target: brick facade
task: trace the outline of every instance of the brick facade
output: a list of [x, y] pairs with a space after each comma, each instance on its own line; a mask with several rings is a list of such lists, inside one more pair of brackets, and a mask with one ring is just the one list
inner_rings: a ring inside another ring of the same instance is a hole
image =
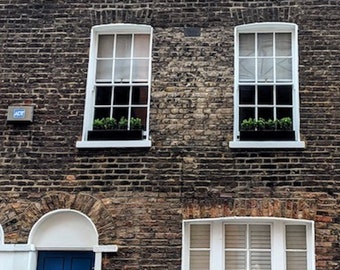
[[[296, 0], [227, 1], [96, 1], [36, 1], [1, 1], [0, 6], [0, 121], [2, 125], [0, 132], [0, 220], [5, 236], [5, 243], [26, 243], [31, 228], [38, 219], [50, 211], [63, 208], [78, 210], [90, 217], [96, 226], [101, 244], [115, 244], [119, 246], [119, 253], [103, 255], [103, 270], [124, 269], [180, 269], [181, 261], [182, 219], [194, 218], [241, 216], [265, 216], [315, 220], [316, 270], [340, 270], [340, 184], [339, 169], [340, 45], [340, 12], [337, 0], [300, 1]], [[271, 149], [229, 149], [228, 144], [233, 134], [233, 97], [234, 27], [240, 24], [265, 21], [292, 22], [299, 26], [299, 62], [301, 135], [307, 147], [299, 150]], [[150, 134], [152, 138], [152, 147], [147, 149], [77, 149], [75, 145], [82, 132], [90, 33], [92, 26], [107, 23], [138, 23], [149, 24], [154, 28], [153, 69]], [[15, 125], [5, 124], [8, 105], [34, 105], [34, 123], [29, 125]], [[201, 32], [199, 37], [185, 37], [183, 31], [188, 27], [199, 27]]]

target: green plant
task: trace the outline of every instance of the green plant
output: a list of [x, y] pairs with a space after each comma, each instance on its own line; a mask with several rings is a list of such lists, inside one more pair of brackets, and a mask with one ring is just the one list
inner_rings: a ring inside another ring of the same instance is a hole
[[141, 129], [142, 125], [142, 122], [140, 118], [133, 118], [133, 116], [130, 120], [130, 129]]
[[285, 130], [291, 130], [292, 128], [292, 119], [289, 117], [285, 117], [278, 120], [278, 129]]
[[264, 118], [260, 118], [256, 121], [255, 122], [255, 123], [257, 130], [264, 130], [266, 125], [266, 122]]
[[116, 119], [107, 117], [107, 118], [98, 119], [100, 118], [94, 119], [93, 125], [93, 129], [96, 130], [100, 129], [103, 130], [108, 129], [112, 129], [116, 128], [117, 124]]
[[252, 118], [247, 118], [249, 119], [244, 119], [241, 123], [241, 130], [255, 130], [256, 126], [256, 120]]
[[268, 130], [276, 130], [277, 126], [277, 120], [267, 119], [269, 120], [265, 121], [265, 129]]
[[127, 129], [128, 125], [128, 119], [123, 116], [119, 121], [118, 125], [119, 129]]

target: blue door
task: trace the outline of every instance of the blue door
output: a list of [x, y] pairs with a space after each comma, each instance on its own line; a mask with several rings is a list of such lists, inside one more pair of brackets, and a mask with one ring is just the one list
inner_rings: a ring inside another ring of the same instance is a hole
[[82, 252], [72, 251], [68, 252], [64, 251], [39, 251], [38, 256], [38, 265], [37, 270], [92, 270], [94, 266], [94, 252], [87, 252], [80, 251]]

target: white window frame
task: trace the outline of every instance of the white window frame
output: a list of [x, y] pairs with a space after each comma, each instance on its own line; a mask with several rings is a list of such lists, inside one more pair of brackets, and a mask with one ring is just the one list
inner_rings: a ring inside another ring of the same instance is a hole
[[[91, 34], [91, 39], [89, 59], [88, 70], [86, 93], [85, 107], [82, 136], [81, 140], [76, 143], [76, 148], [104, 148], [127, 147], [151, 147], [151, 141], [149, 131], [150, 100], [151, 80], [152, 46], [152, 39], [153, 29], [150, 25], [130, 24], [108, 24], [106, 25], [99, 25], [92, 27]], [[99, 34], [146, 34], [150, 35], [149, 62], [148, 80], [146, 84], [148, 87], [148, 94], [147, 115], [145, 131], [143, 133], [145, 139], [140, 140], [98, 141], [87, 141], [88, 130], [92, 130], [93, 117], [94, 111], [93, 106], [95, 99], [95, 88], [96, 82], [95, 78], [96, 74], [96, 56]]]
[[[235, 52], [234, 57], [234, 116], [233, 139], [234, 140], [229, 142], [229, 147], [232, 148], [305, 148], [305, 142], [300, 141], [300, 127], [299, 104], [299, 89], [298, 58], [298, 25], [291, 23], [285, 23], [271, 22], [269, 23], [255, 23], [242, 25], [235, 27], [234, 34], [234, 48]], [[293, 129], [295, 132], [295, 141], [239, 141], [239, 98], [238, 94], [239, 80], [239, 65], [238, 61], [239, 57], [239, 33], [249, 33], [266, 32], [270, 33], [282, 31], [292, 33], [292, 68], [293, 94], [292, 92], [293, 100]]]
[[182, 270], [190, 270], [190, 224], [210, 224], [210, 270], [224, 270], [224, 231], [223, 229], [225, 224], [269, 224], [271, 227], [271, 254], [272, 270], [286, 270], [285, 227], [287, 225], [306, 225], [307, 267], [308, 270], [315, 270], [315, 244], [314, 237], [315, 233], [314, 228], [314, 221], [283, 218], [267, 217], [225, 217], [221, 218], [212, 218], [202, 219], [184, 220], [182, 226], [183, 235], [182, 240]]

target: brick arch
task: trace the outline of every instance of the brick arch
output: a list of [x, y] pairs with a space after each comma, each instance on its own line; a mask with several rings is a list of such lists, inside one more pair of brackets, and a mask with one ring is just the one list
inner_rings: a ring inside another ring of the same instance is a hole
[[101, 200], [91, 195], [85, 193], [73, 194], [65, 192], [51, 192], [46, 194], [36, 201], [29, 204], [29, 205], [23, 212], [23, 213], [17, 216], [16, 221], [9, 225], [6, 229], [7, 232], [19, 235], [15, 242], [27, 242], [29, 234], [34, 224], [44, 215], [54, 210], [63, 209], [70, 209], [77, 210], [89, 217], [95, 225], [99, 235], [99, 244], [112, 244], [112, 238], [114, 225], [114, 221]]
[[250, 199], [234, 199], [230, 198], [223, 201], [217, 201], [208, 203], [192, 202], [185, 205], [182, 213], [183, 215], [183, 219], [212, 218], [234, 216], [267, 217], [276, 217], [311, 220], [315, 219], [317, 206], [315, 199], [272, 199], [268, 198]]

